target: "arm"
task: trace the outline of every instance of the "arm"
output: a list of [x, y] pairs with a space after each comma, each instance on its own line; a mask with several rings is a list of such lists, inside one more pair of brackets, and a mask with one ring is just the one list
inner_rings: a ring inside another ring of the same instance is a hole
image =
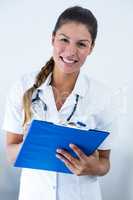
[[109, 170], [110, 166], [109, 156], [110, 154], [110, 150], [101, 150], [97, 151], [91, 155], [89, 156], [85, 155], [84, 152], [75, 145], [70, 145], [70, 146], [75, 153], [77, 154], [78, 158], [76, 158], [72, 157], [69, 153], [61, 149], [59, 149], [57, 150], [57, 154], [56, 156], [63, 161], [68, 168], [75, 174], [79, 176], [80, 175], [87, 175], [98, 176], [102, 176], [106, 174]]
[[23, 136], [24, 135], [15, 133], [7, 132], [6, 142], [6, 146], [8, 157], [11, 162], [15, 161], [17, 155], [19, 151], [19, 150], [21, 147], [23, 140]]

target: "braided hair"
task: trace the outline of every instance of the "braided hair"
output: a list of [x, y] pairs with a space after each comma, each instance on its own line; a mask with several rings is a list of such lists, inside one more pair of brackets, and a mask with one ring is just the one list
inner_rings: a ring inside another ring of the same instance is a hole
[[24, 117], [23, 125], [24, 127], [26, 123], [29, 122], [32, 116], [31, 108], [32, 98], [33, 92], [39, 87], [40, 87], [43, 82], [45, 82], [46, 79], [48, 75], [52, 72], [54, 65], [54, 61], [52, 57], [51, 57], [49, 61], [42, 67], [40, 71], [37, 75], [35, 79], [35, 82], [31, 88], [30, 88], [24, 93], [23, 97], [23, 101]]

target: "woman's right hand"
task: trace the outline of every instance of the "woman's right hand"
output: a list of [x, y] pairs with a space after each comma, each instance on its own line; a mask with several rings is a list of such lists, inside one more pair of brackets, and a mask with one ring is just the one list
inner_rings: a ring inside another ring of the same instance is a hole
[[7, 132], [6, 141], [6, 148], [7, 156], [9, 161], [14, 162], [16, 159], [18, 153], [23, 143], [23, 134], [20, 134], [11, 132]]

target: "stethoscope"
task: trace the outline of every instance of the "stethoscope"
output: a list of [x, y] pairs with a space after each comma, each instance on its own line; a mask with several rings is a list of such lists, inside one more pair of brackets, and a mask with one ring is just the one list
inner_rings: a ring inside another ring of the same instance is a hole
[[[37, 102], [41, 102], [43, 109], [43, 110], [45, 113], [45, 119], [46, 117], [46, 113], [48, 109], [47, 105], [46, 104], [39, 96], [39, 94], [41, 90], [37, 90], [37, 94], [36, 94], [35, 98], [32, 99], [32, 104], [36, 104]], [[66, 121], [69, 122], [70, 122], [70, 121], [74, 114], [77, 108], [78, 103], [79, 99], [79, 95], [77, 94], [76, 93], [75, 103], [71, 113], [70, 114], [67, 118]]]

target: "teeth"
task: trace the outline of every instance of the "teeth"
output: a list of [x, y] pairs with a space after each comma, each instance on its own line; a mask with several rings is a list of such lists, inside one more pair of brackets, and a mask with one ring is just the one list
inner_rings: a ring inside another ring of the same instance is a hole
[[70, 64], [76, 62], [73, 60], [69, 60], [65, 58], [62, 57], [63, 61]]

